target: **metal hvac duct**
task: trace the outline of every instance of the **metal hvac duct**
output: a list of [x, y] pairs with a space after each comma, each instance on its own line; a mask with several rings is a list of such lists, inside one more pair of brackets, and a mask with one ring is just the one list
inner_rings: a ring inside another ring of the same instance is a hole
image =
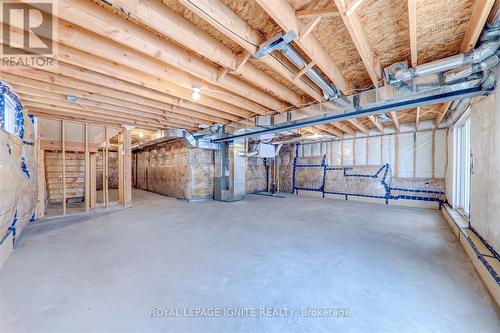
[[[233, 132], [226, 131], [225, 135], [211, 140], [215, 143], [220, 143], [248, 137], [258, 139], [273, 133], [279, 133], [305, 127], [345, 120], [363, 116], [383, 114], [393, 111], [405, 110], [419, 106], [430, 105], [458, 99], [481, 95], [487, 95], [494, 90], [495, 78], [491, 71], [478, 73], [475, 78], [466, 81], [444, 85], [429, 84], [428, 86], [420, 85], [416, 90], [402, 89], [398, 86], [387, 85], [362, 92], [353, 96], [348, 96], [350, 103], [348, 107], [342, 107], [335, 103], [329, 102], [307, 106], [302, 108], [271, 116], [273, 118], [272, 125], [266, 126], [258, 126], [255, 118], [249, 118], [226, 127], [226, 129], [235, 128]], [[407, 86], [412, 87], [414, 83], [410, 81]], [[356, 99], [356, 104], [352, 101]]]
[[214, 187], [214, 200], [220, 201], [231, 202], [238, 201], [244, 199], [246, 192], [246, 163], [245, 140], [235, 140], [231, 142], [220, 144], [220, 149], [215, 151]]
[[[308, 64], [302, 56], [290, 43], [297, 37], [295, 32], [291, 31], [285, 34], [279, 34], [261, 45], [258, 50], [253, 56], [259, 59], [267, 55], [276, 50], [279, 51], [300, 70], [304, 69]], [[310, 68], [303, 74], [311, 79], [314, 83], [320, 87], [326, 100], [331, 100], [339, 98], [338, 103], [345, 103], [346, 99], [341, 99], [342, 95], [339, 90], [335, 87], [319, 74], [319, 72], [312, 68]]]
[[[389, 84], [396, 85], [401, 85], [405, 82], [421, 77], [448, 72], [443, 75], [444, 79], [443, 82], [448, 83], [463, 79], [472, 74], [490, 69], [498, 63], [498, 55], [497, 51], [500, 46], [500, 15], [497, 10], [492, 21], [484, 30], [480, 38], [481, 44], [475, 49], [468, 52], [449, 57], [411, 68], [409, 68], [407, 62], [402, 62], [396, 63], [384, 69], [386, 79]], [[458, 71], [446, 72], [454, 69], [461, 68]]]
[[469, 65], [477, 64], [494, 55], [500, 45], [500, 41], [497, 40], [484, 43], [477, 48], [465, 54], [460, 54], [411, 68], [408, 68], [407, 63], [397, 63], [390, 66], [385, 69], [386, 78], [389, 84], [396, 85], [416, 78], [445, 72], [446, 71]]
[[443, 73], [443, 82], [446, 84], [458, 81], [466, 78], [473, 74], [480, 72], [486, 71], [494, 67], [499, 63], [500, 59], [500, 51], [497, 50], [496, 54], [480, 62], [473, 64], [454, 70]]
[[192, 135], [192, 134], [185, 129], [168, 129], [163, 131], [163, 135], [162, 137], [168, 140], [169, 139], [181, 138], [185, 140], [188, 144], [192, 148], [197, 146], [197, 141]]

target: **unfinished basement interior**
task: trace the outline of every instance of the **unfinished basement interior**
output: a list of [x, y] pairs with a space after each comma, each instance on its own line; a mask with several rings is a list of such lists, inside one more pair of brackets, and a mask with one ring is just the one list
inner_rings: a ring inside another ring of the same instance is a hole
[[0, 332], [500, 332], [500, 92], [500, 0], [1, 0], [0, 5], [1, 30], [0, 65]]

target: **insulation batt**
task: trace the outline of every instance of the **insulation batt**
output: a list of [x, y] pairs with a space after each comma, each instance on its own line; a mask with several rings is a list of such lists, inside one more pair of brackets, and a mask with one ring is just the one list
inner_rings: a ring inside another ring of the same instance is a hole
[[[267, 173], [264, 158], [252, 157], [247, 158], [246, 179], [246, 192], [249, 193], [263, 191], [267, 190]], [[252, 145], [248, 151], [254, 151], [255, 147]]]
[[[108, 151], [108, 189], [118, 189], [119, 170], [118, 163], [118, 151]], [[96, 155], [96, 190], [103, 190], [103, 155], [101, 150]]]
[[[183, 140], [171, 140], [145, 149], [134, 154], [137, 161], [134, 167], [134, 180], [137, 188], [173, 197], [191, 200], [212, 198], [214, 189], [214, 150], [187, 147]], [[266, 169], [263, 158], [249, 158], [247, 162], [246, 179], [246, 187], [247, 193], [264, 190], [266, 189]]]
[[[472, 227], [494, 248], [497, 253], [500, 253], [500, 219], [499, 215], [500, 201], [500, 95], [497, 91], [487, 97], [476, 97], [472, 99], [471, 108], [471, 146], [472, 162], [470, 215], [470, 222]], [[500, 79], [500, 66], [497, 66], [496, 75], [497, 83]]]
[[[25, 144], [22, 139], [5, 131], [0, 129], [0, 230], [2, 239], [8, 233], [8, 229], [13, 222], [17, 210], [16, 235], [17, 239], [25, 226], [31, 219], [34, 213], [35, 208], [36, 188], [36, 179], [37, 175], [35, 147], [33, 145]], [[34, 130], [31, 120], [25, 114], [24, 119], [24, 141], [34, 143]], [[23, 158], [26, 164], [25, 168], [29, 175], [22, 171], [21, 166], [21, 162]]]
[[295, 152], [293, 145], [283, 145], [279, 153], [278, 161], [277, 162], [279, 166], [279, 172], [278, 177], [279, 179], [280, 191], [292, 193], [292, 183], [293, 161]]
[[192, 200], [197, 199], [211, 198], [213, 195], [213, 175], [214, 171], [213, 156], [213, 151], [197, 148], [191, 149], [181, 140], [175, 140], [159, 144], [142, 151], [136, 153], [137, 162], [136, 181], [138, 188], [162, 194], [168, 196]]

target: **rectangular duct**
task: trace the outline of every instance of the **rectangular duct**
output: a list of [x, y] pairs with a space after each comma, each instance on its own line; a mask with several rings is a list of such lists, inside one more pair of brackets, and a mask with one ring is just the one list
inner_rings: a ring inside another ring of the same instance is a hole
[[246, 165], [245, 140], [236, 140], [232, 142], [221, 144], [219, 149], [215, 151], [215, 164], [214, 187], [214, 200], [229, 202], [243, 200], [246, 192]]

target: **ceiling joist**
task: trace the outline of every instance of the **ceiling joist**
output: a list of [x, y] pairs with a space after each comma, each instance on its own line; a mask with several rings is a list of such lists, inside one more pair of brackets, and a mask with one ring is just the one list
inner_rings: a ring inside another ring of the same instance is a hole
[[[315, 37], [310, 34], [296, 43], [307, 55], [335, 85], [337, 87], [347, 95], [351, 89], [351, 84], [345, 78], [336, 64], [331, 59], [328, 53]], [[305, 24], [298, 19], [293, 8], [287, 0], [276, 0], [272, 1], [264, 0], [256, 0], [259, 4], [280, 27], [285, 32], [293, 31], [297, 34], [304, 30]]]

